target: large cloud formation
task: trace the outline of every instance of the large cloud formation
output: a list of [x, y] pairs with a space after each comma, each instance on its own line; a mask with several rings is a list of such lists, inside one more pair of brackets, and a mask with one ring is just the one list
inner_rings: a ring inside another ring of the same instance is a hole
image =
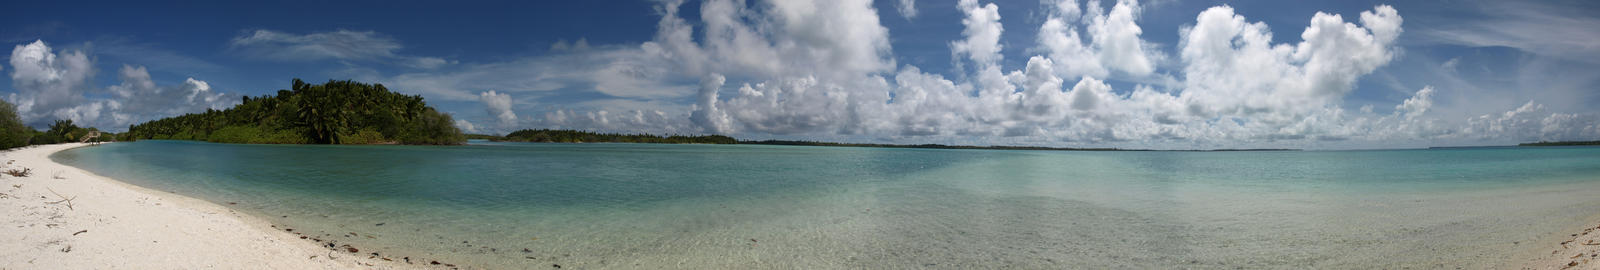
[[[1395, 10], [1384, 5], [1362, 15], [1363, 26], [1346, 22], [1338, 15], [1316, 14], [1299, 44], [1270, 44], [1271, 34], [1263, 23], [1250, 23], [1224, 5], [1200, 13], [1194, 26], [1184, 30], [1181, 52], [1186, 78], [1183, 88], [1163, 93], [1145, 85], [1129, 91], [1116, 91], [1101, 78], [1116, 72], [1130, 76], [1149, 76], [1153, 71], [1155, 55], [1139, 37], [1142, 31], [1134, 22], [1140, 7], [1133, 1], [1121, 1], [1107, 11], [1093, 3], [1084, 8], [1071, 0], [1059, 3], [1041, 28], [1039, 41], [1048, 54], [1029, 58], [1023, 70], [1003, 71], [996, 64], [1002, 57], [998, 5], [968, 0], [956, 4], [964, 14], [965, 38], [951, 43], [952, 53], [974, 63], [971, 81], [958, 83], [908, 66], [894, 73], [893, 82], [875, 69], [854, 69], [857, 73], [831, 74], [824, 72], [775, 72], [739, 87], [735, 96], [699, 107], [723, 109], [736, 123], [735, 130], [773, 134], [828, 133], [846, 134], [877, 133], [905, 137], [930, 136], [1030, 137], [1038, 141], [1105, 142], [1158, 139], [1179, 140], [1249, 140], [1347, 134], [1331, 134], [1310, 123], [1333, 108], [1357, 78], [1391, 61], [1401, 19]], [[783, 33], [720, 39], [715, 28], [744, 29], [750, 26], [721, 22], [704, 36], [705, 44], [685, 44], [688, 30], [674, 29], [657, 41], [699, 55], [744, 51], [727, 44], [768, 44], [783, 39]], [[735, 72], [774, 63], [767, 61], [732, 67], [708, 65], [689, 69], [706, 69], [710, 72]], [[705, 17], [731, 16], [751, 11], [720, 11], [712, 1], [700, 13]], [[822, 44], [840, 44], [888, 38], [876, 36], [864, 39], [840, 37]], [[675, 25], [675, 12], [667, 12], [662, 29]], [[773, 5], [765, 14], [788, 14], [783, 5]], [[867, 11], [853, 14], [872, 14], [868, 5], [854, 5]], [[1089, 38], [1080, 38], [1077, 27], [1082, 26]], [[737, 61], [703, 60], [707, 63], [741, 63]], [[808, 53], [831, 48], [802, 48]], [[842, 68], [849, 63], [828, 63]]]
[[61, 117], [71, 115], [79, 104], [83, 103], [83, 94], [90, 89], [89, 81], [94, 75], [95, 71], [87, 55], [80, 51], [73, 51], [56, 54], [43, 40], [24, 45], [18, 45], [13, 49], [10, 60], [12, 81], [17, 93], [11, 94], [9, 99], [16, 104], [18, 110], [24, 121], [32, 123], [46, 117]]
[[501, 125], [511, 125], [516, 123], [518, 117], [512, 109], [512, 99], [509, 94], [500, 93], [490, 90], [480, 94], [480, 100], [485, 104], [488, 114], [498, 119]]
[[[1298, 38], [1274, 38], [1272, 28], [1224, 5], [1205, 9], [1179, 30], [1177, 44], [1155, 44], [1142, 36], [1170, 31], [1141, 28], [1144, 7], [1137, 1], [1047, 0], [1037, 27], [1032, 48], [1005, 43], [1000, 4], [963, 0], [946, 7], [960, 11], [961, 38], [947, 43], [955, 66], [952, 76], [897, 63], [888, 29], [870, 0], [767, 1], [709, 0], [688, 6], [681, 0], [659, 2], [655, 38], [637, 45], [554, 44], [550, 55], [463, 66], [450, 70], [402, 74], [376, 79], [403, 91], [415, 91], [436, 99], [483, 102], [498, 126], [584, 129], [662, 133], [713, 133], [760, 137], [988, 144], [1081, 145], [1153, 148], [1285, 147], [1318, 148], [1327, 145], [1373, 147], [1503, 143], [1536, 140], [1594, 139], [1600, 136], [1595, 114], [1556, 113], [1537, 103], [1483, 115], [1484, 110], [1460, 110], [1461, 102], [1434, 102], [1437, 96], [1460, 97], [1456, 84], [1431, 84], [1390, 105], [1353, 107], [1345, 102], [1362, 80], [1404, 55], [1397, 42], [1406, 31], [1400, 11], [1383, 4], [1357, 14], [1314, 13]], [[379, 45], [393, 41], [368, 32], [338, 32], [298, 36], [262, 31], [237, 39], [234, 44], [337, 44], [315, 40], [375, 40]], [[387, 46], [375, 56], [289, 45], [334, 59], [388, 58], [398, 46]], [[905, 20], [948, 19], [917, 16], [915, 1], [898, 1], [894, 6]], [[1028, 52], [1020, 67], [1005, 68], [1016, 52]], [[573, 92], [601, 97], [572, 101]], [[511, 92], [526, 100], [501, 103]], [[462, 126], [485, 127], [463, 120]]]
[[[155, 83], [146, 69], [141, 66], [124, 65], [117, 74], [122, 83], [102, 89], [91, 85], [91, 81], [97, 72], [90, 57], [82, 51], [69, 51], [57, 52], [41, 40], [24, 45], [17, 45], [12, 52], [10, 61], [13, 86], [17, 92], [7, 96], [8, 100], [15, 103], [24, 122], [36, 127], [45, 125], [54, 120], [72, 120], [82, 126], [91, 126], [114, 131], [123, 130], [129, 125], [158, 118], [193, 112], [230, 107], [238, 102], [237, 96], [213, 91], [207, 82], [191, 78], [178, 85], [161, 86]], [[107, 92], [109, 97], [92, 97]]]
[[[1136, 22], [1141, 9], [1136, 1], [1119, 1], [1107, 10], [1094, 1], [1085, 6], [1071, 0], [1052, 3], [1037, 38], [1042, 55], [1031, 57], [1021, 70], [1000, 71], [1002, 30], [997, 4], [963, 0], [955, 5], [963, 13], [964, 39], [951, 42], [952, 53], [973, 65], [966, 81], [955, 81], [908, 66], [891, 71], [882, 67], [892, 62], [877, 41], [888, 39], [865, 0], [822, 4], [837, 9], [819, 20], [860, 22], [835, 31], [849, 35], [824, 36], [806, 35], [807, 44], [790, 42], [804, 34], [781, 31], [804, 28], [811, 21], [785, 19], [812, 9], [777, 3], [756, 11], [729, 6], [727, 1], [707, 1], [699, 12], [706, 24], [700, 43], [693, 40], [694, 30], [677, 15], [678, 3], [667, 2], [657, 39], [643, 46], [665, 48], [662, 56], [701, 74], [738, 74], [745, 82], [727, 97], [714, 90], [701, 90], [691, 118], [708, 132], [770, 134], [859, 135], [907, 140], [952, 141], [968, 140], [1050, 144], [1108, 144], [1165, 147], [1306, 144], [1315, 142], [1408, 140], [1422, 142], [1453, 139], [1554, 140], [1596, 137], [1595, 116], [1542, 112], [1535, 103], [1498, 117], [1488, 115], [1459, 122], [1427, 117], [1434, 88], [1423, 88], [1389, 114], [1342, 110], [1342, 102], [1360, 78], [1393, 61], [1400, 52], [1396, 45], [1404, 21], [1396, 9], [1382, 4], [1349, 20], [1338, 14], [1316, 13], [1296, 43], [1274, 43], [1268, 25], [1251, 21], [1224, 5], [1202, 11], [1191, 26], [1180, 29], [1176, 72], [1160, 75], [1155, 67], [1167, 58], [1139, 37], [1143, 32]], [[1174, 76], [1175, 86], [1137, 85], [1130, 89], [1114, 89], [1104, 79], [1112, 77], [1140, 81], [1163, 76]], [[849, 62], [826, 57], [792, 58], [785, 55], [865, 55]]]

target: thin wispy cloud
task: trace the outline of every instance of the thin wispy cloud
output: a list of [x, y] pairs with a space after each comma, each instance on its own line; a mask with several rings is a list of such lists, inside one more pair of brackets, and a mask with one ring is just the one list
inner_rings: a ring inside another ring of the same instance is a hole
[[398, 41], [372, 31], [355, 31], [345, 30], [299, 35], [263, 29], [248, 32], [231, 40], [228, 47], [248, 56], [271, 60], [288, 61], [340, 60], [349, 61], [384, 61], [393, 64], [424, 69], [433, 69], [455, 62], [439, 58], [431, 57], [404, 56], [396, 52], [404, 48]]
[[1476, 12], [1473, 19], [1455, 23], [1432, 26], [1421, 33], [1426, 41], [1477, 47], [1503, 46], [1513, 48], [1545, 57], [1561, 58], [1565, 60], [1600, 63], [1600, 40], [1600, 33], [1593, 29], [1600, 29], [1600, 17], [1595, 17], [1591, 9], [1576, 9], [1548, 3], [1531, 2], [1478, 1], [1469, 3], [1467, 7]]

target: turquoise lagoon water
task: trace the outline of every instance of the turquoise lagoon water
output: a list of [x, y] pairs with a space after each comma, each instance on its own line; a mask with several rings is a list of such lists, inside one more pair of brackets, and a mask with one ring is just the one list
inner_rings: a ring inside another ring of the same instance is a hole
[[1560, 236], [1596, 221], [1600, 203], [1600, 147], [1578, 147], [1360, 151], [1254, 152], [1091, 152], [909, 149], [734, 145], [574, 144], [503, 143], [448, 147], [235, 145], [166, 141], [142, 141], [73, 149], [53, 155], [54, 160], [137, 185], [221, 203], [284, 227], [400, 260], [447, 262], [471, 268], [661, 268], [1100, 268], [1507, 268], [1552, 249]]

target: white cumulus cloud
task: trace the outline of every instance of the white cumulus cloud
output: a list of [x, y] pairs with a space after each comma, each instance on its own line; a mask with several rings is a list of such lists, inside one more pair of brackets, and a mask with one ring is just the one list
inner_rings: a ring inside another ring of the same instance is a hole
[[72, 114], [70, 109], [83, 103], [85, 99], [83, 95], [92, 88], [89, 81], [95, 74], [92, 61], [83, 51], [69, 51], [58, 54], [40, 39], [28, 44], [14, 46], [10, 59], [12, 85], [18, 91], [10, 95], [10, 99], [17, 105], [17, 109], [24, 122], [36, 125], [56, 119], [63, 119]]
[[19, 113], [29, 125], [41, 126], [51, 121], [62, 119], [71, 120], [82, 126], [90, 126], [112, 131], [125, 129], [129, 125], [158, 118], [212, 109], [223, 109], [238, 103], [235, 95], [217, 92], [205, 81], [189, 78], [177, 85], [157, 85], [143, 66], [124, 65], [117, 74], [122, 83], [104, 88], [113, 98], [90, 98], [88, 94], [103, 91], [89, 82], [96, 72], [86, 53], [75, 51], [58, 53], [41, 40], [29, 44], [16, 46], [11, 57], [13, 87], [18, 91], [7, 98], [17, 103]]
[[951, 43], [953, 53], [959, 55], [965, 55], [981, 68], [995, 64], [1003, 59], [1001, 52], [1004, 46], [1000, 44], [1000, 38], [1004, 30], [1002, 25], [999, 21], [1001, 18], [996, 4], [992, 3], [980, 6], [976, 0], [962, 0], [958, 2], [958, 8], [966, 15], [962, 22], [965, 27], [962, 33], [966, 38]]
[[699, 5], [699, 12], [681, 12], [683, 1], [662, 1], [655, 39], [636, 45], [601, 45], [578, 51], [565, 42], [555, 55], [464, 67], [453, 72], [403, 74], [389, 83], [451, 99], [482, 99], [493, 115], [499, 114], [485, 95], [462, 91], [484, 83], [499, 91], [535, 94], [566, 88], [598, 92], [614, 98], [534, 107], [525, 124], [543, 127], [655, 133], [711, 133], [764, 137], [988, 144], [1019, 144], [1156, 148], [1307, 147], [1322, 145], [1424, 146], [1430, 144], [1509, 142], [1526, 139], [1593, 138], [1600, 135], [1596, 115], [1553, 112], [1534, 102], [1500, 113], [1464, 118], [1447, 113], [1453, 88], [1428, 86], [1379, 108], [1394, 107], [1393, 111], [1375, 112], [1371, 103], [1359, 110], [1346, 110], [1344, 102], [1362, 79], [1394, 61], [1402, 52], [1396, 43], [1405, 32], [1399, 11], [1384, 4], [1351, 16], [1319, 12], [1312, 15], [1298, 39], [1274, 39], [1271, 28], [1223, 5], [1206, 9], [1178, 31], [1179, 43], [1168, 46], [1147, 42], [1142, 35], [1171, 31], [1146, 29], [1138, 23], [1144, 9], [1138, 1], [1122, 0], [1105, 8], [1099, 1], [1045, 1], [1044, 17], [1025, 65], [1010, 71], [1003, 66], [1005, 44], [999, 4], [962, 0], [953, 5], [962, 14], [962, 35], [948, 44], [958, 74], [949, 77], [910, 65], [896, 67], [888, 33], [869, 0], [763, 1], [758, 6], [731, 0], [710, 0]]
[[1140, 11], [1137, 1], [1131, 0], [1121, 0], [1107, 12], [1102, 14], [1098, 6], [1091, 6], [1089, 17], [1084, 19], [1090, 21], [1089, 28], [1095, 46], [1100, 52], [1100, 60], [1115, 69], [1137, 75], [1146, 75], [1154, 72], [1154, 65], [1147, 49], [1148, 45], [1139, 37], [1143, 32], [1135, 21]]
[[1044, 1], [1051, 9], [1046, 10], [1047, 17], [1037, 34], [1038, 46], [1055, 63], [1058, 74], [1068, 78], [1087, 76], [1103, 78], [1109, 77], [1112, 70], [1134, 77], [1145, 77], [1155, 73], [1158, 60], [1166, 59], [1154, 46], [1140, 37], [1145, 30], [1136, 23], [1142, 9], [1137, 1], [1127, 0], [1119, 1], [1108, 10], [1100, 6], [1097, 0], [1081, 6], [1076, 0]]
[[236, 95], [213, 91], [209, 83], [189, 77], [179, 85], [160, 86], [153, 82], [146, 68], [142, 66], [124, 65], [119, 71], [120, 84], [106, 87], [117, 98], [108, 100], [116, 103], [110, 113], [110, 119], [104, 119], [97, 123], [111, 127], [122, 127], [142, 121], [213, 109], [222, 110], [239, 103]]
[[703, 128], [705, 132], [716, 134], [724, 134], [733, 132], [730, 121], [731, 121], [725, 113], [717, 107], [718, 93], [726, 81], [725, 77], [719, 74], [711, 74], [701, 80], [701, 88], [696, 103], [692, 106], [692, 111], [690, 118], [694, 124]]
[[462, 132], [467, 133], [475, 133], [479, 132], [475, 124], [471, 123], [471, 122], [464, 119], [456, 119], [454, 124], [457, 128], [461, 129]]
[[498, 120], [501, 126], [508, 127], [516, 124], [518, 119], [517, 115], [513, 110], [512, 105], [513, 101], [510, 95], [505, 93], [498, 93], [493, 90], [480, 93], [480, 100], [485, 106], [487, 113]]
[[[1392, 60], [1396, 51], [1392, 37], [1376, 37], [1366, 28], [1345, 21], [1338, 15], [1317, 12], [1301, 36], [1303, 40], [1296, 44], [1271, 44], [1272, 34], [1264, 23], [1252, 23], [1226, 6], [1209, 8], [1198, 16], [1196, 24], [1184, 31], [1180, 53], [1184, 62], [1185, 86], [1181, 98], [1191, 103], [1193, 112], [1204, 117], [1247, 117], [1272, 126], [1290, 125], [1339, 102], [1352, 89], [1356, 80]], [[1394, 28], [1380, 31], [1386, 33], [1398, 33], [1399, 16], [1389, 6], [1378, 6], [1376, 15], [1363, 15], [1365, 24]]]

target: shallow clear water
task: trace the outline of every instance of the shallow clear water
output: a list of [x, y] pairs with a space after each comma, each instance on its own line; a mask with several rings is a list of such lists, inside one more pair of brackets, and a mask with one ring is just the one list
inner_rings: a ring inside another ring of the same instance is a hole
[[583, 268], [1247, 268], [1505, 268], [1543, 250], [1556, 235], [1593, 221], [1600, 207], [1600, 147], [1578, 147], [1365, 151], [1260, 152], [1092, 152], [908, 149], [731, 145], [569, 144], [500, 143], [450, 147], [233, 145], [170, 141], [143, 141], [74, 149], [54, 154], [54, 160], [130, 183], [222, 203], [300, 232], [397, 259], [437, 261], [478, 268], [578, 267]]

